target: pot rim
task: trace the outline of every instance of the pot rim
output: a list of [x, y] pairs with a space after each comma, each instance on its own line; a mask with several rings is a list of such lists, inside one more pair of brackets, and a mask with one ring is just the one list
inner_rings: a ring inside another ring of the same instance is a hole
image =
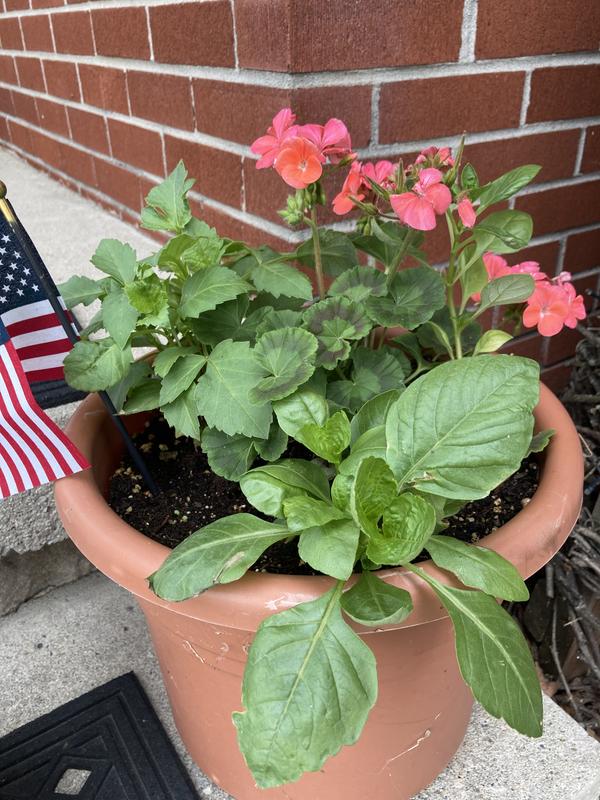
[[[215, 586], [198, 597], [176, 603], [160, 599], [148, 588], [147, 577], [158, 568], [172, 550], [150, 539], [121, 519], [106, 502], [101, 489], [109, 474], [98, 475], [91, 469], [56, 481], [55, 498], [60, 517], [68, 534], [84, 555], [106, 575], [144, 601], [175, 613], [227, 627], [255, 630], [265, 616], [319, 596], [333, 585], [333, 579], [326, 576], [307, 576], [249, 572], [234, 583]], [[569, 414], [551, 390], [541, 383], [540, 401], [535, 410], [536, 430], [552, 428], [556, 431], [544, 453], [538, 488], [528, 504], [507, 523], [484, 538], [481, 543], [512, 561], [526, 579], [550, 560], [567, 538], [579, 516], [582, 501], [583, 461], [579, 437]], [[104, 440], [111, 444], [112, 424], [99, 396], [90, 394], [78, 407], [66, 428], [66, 433], [92, 464], [93, 453]], [[401, 567], [378, 572], [386, 582], [410, 590], [415, 610], [405, 622], [385, 627], [392, 629], [434, 622], [448, 616], [435, 595], [423, 581]], [[448, 584], [461, 585], [454, 577], [427, 561], [418, 565]], [[365, 635], [379, 630], [355, 625]], [[112, 436], [113, 450], [121, 444]]]

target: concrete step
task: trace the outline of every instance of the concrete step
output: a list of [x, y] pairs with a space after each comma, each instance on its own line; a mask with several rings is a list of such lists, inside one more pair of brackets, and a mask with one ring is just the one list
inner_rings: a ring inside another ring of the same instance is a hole
[[[96, 573], [26, 603], [16, 612], [0, 620], [0, 735], [129, 670], [135, 671], [184, 761], [201, 796], [217, 800], [230, 800], [227, 795], [208, 781], [187, 755], [174, 726], [158, 666], [141, 613], [128, 593]], [[545, 735], [539, 740], [527, 740], [476, 707], [465, 741], [446, 771], [414, 800], [597, 800], [600, 793], [600, 744], [591, 738], [550, 699], [545, 698]]]

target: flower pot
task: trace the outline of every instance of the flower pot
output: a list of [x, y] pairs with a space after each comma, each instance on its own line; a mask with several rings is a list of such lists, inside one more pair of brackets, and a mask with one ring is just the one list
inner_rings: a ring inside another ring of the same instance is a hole
[[[169, 550], [130, 527], [110, 509], [102, 496], [122, 454], [122, 445], [98, 397], [90, 396], [78, 409], [66, 430], [93, 466], [93, 470], [60, 480], [56, 485], [56, 503], [65, 528], [82, 553], [105, 574], [135, 595], [148, 621], [178, 729], [194, 761], [214, 781], [239, 800], [364, 800], [407, 800], [436, 778], [461, 744], [470, 716], [473, 697], [461, 679], [456, 660], [452, 624], [437, 599], [423, 583], [401, 569], [384, 571], [385, 580], [410, 590], [416, 609], [406, 622], [375, 630], [356, 627], [377, 656], [380, 695], [358, 743], [328, 760], [320, 772], [309, 774], [296, 783], [264, 791], [257, 789], [238, 749], [231, 713], [241, 708], [241, 682], [248, 649], [259, 623], [269, 614], [317, 597], [331, 586], [330, 578], [250, 573], [236, 583], [215, 587], [197, 598], [176, 604], [160, 600], [149, 590], [146, 579], [167, 557]], [[578, 517], [581, 501], [583, 468], [578, 436], [565, 408], [544, 386], [536, 415], [538, 429], [552, 428], [557, 431], [544, 455], [539, 488], [527, 506], [508, 523], [487, 537], [484, 544], [511, 560], [527, 577], [548, 561], [566, 539]], [[427, 562], [426, 568], [449, 583], [452, 579]], [[127, 419], [130, 429], [140, 428], [143, 418]]]

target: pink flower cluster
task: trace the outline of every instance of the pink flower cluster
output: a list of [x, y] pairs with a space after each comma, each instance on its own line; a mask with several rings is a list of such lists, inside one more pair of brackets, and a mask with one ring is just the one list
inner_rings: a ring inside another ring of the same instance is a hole
[[326, 163], [336, 164], [347, 158], [352, 158], [350, 135], [344, 123], [332, 117], [325, 125], [312, 124], [300, 125], [295, 124], [296, 117], [289, 108], [283, 108], [274, 118], [265, 136], [257, 138], [251, 146], [251, 151], [261, 156], [256, 166], [261, 169], [273, 166], [286, 183], [296, 189], [305, 189], [320, 178]]
[[[523, 324], [529, 328], [536, 327], [542, 336], [552, 336], [560, 332], [563, 327], [575, 328], [578, 320], [585, 320], [586, 314], [583, 296], [576, 294], [569, 272], [563, 272], [552, 280], [541, 270], [538, 261], [525, 261], [511, 267], [503, 257], [492, 253], [484, 253], [483, 260], [490, 280], [513, 274], [530, 274], [535, 282], [535, 288], [528, 300], [523, 315]], [[478, 303], [481, 295], [475, 294], [470, 297]]]
[[365, 164], [355, 160], [351, 164], [349, 172], [340, 191], [333, 200], [333, 212], [339, 215], [347, 214], [355, 207], [355, 201], [362, 202], [372, 190], [371, 181], [389, 190], [393, 188], [392, 180], [396, 167], [392, 162], [383, 160], [373, 164], [369, 163]]

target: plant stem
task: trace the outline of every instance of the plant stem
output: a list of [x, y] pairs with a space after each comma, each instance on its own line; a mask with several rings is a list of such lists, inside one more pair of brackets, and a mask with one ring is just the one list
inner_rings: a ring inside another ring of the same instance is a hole
[[414, 235], [413, 229], [408, 228], [403, 241], [388, 269], [386, 281], [386, 285], [389, 291], [390, 286], [409, 247]]
[[456, 306], [454, 296], [456, 245], [454, 222], [449, 212], [446, 212], [446, 218], [450, 240], [451, 249], [446, 279], [447, 289], [447, 300], [452, 326], [454, 338], [456, 356], [457, 360], [463, 357], [460, 333], [458, 327], [458, 320]]
[[323, 299], [325, 295], [325, 286], [324, 282], [320, 243], [317, 219], [317, 213], [314, 205], [311, 209], [310, 224], [313, 241], [315, 268], [319, 298]]

